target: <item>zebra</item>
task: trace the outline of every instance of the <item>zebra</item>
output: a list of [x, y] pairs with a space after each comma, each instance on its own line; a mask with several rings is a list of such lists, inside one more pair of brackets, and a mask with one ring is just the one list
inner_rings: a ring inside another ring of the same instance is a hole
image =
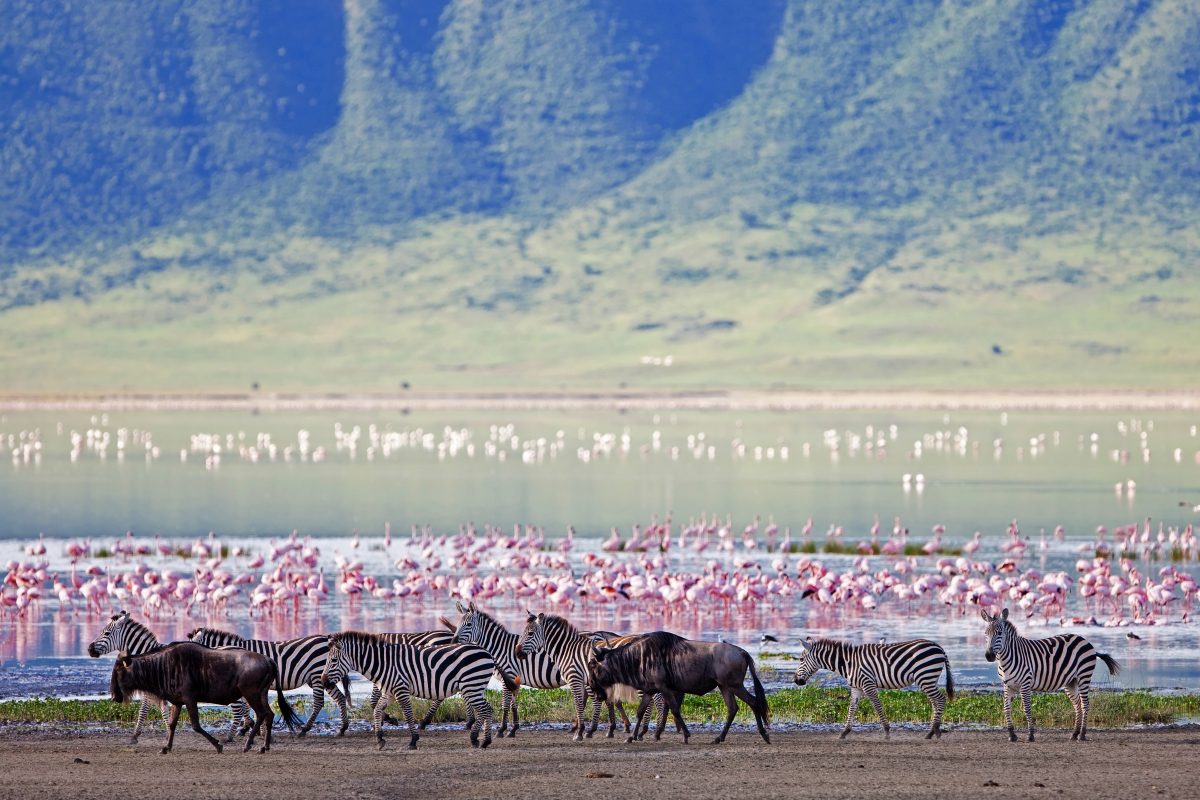
[[188, 633], [188, 640], [210, 647], [239, 647], [268, 657], [276, 664], [282, 689], [293, 689], [306, 685], [313, 689], [313, 707], [311, 715], [297, 734], [303, 738], [311, 728], [324, 705], [326, 690], [339, 707], [342, 722], [337, 736], [344, 736], [350, 722], [349, 675], [339, 675], [345, 693], [335, 685], [324, 687], [321, 681], [325, 671], [329, 645], [327, 636], [315, 635], [284, 641], [246, 639], [234, 633], [214, 628], [200, 627]]
[[[388, 644], [404, 644], [420, 647], [440, 646], [454, 643], [454, 635], [451, 622], [442, 617], [443, 625], [449, 629], [438, 629], [419, 632], [388, 632], [375, 634]], [[418, 725], [418, 730], [423, 731], [432, 721], [443, 700], [435, 699], [431, 703], [427, 712]], [[373, 684], [368, 707], [373, 710], [380, 699], [382, 691], [378, 684]], [[399, 726], [402, 722], [384, 711], [383, 720], [385, 724]], [[467, 717], [468, 730], [473, 724], [473, 712], [468, 706]]]
[[[354, 631], [348, 631], [329, 635], [329, 655], [323, 680], [327, 686], [333, 683], [337, 675], [357, 671], [382, 688], [381, 698], [373, 710], [373, 726], [380, 748], [385, 747], [382, 732], [383, 710], [390, 699], [397, 698], [404, 712], [410, 735], [409, 750], [416, 749], [419, 734], [413, 714], [411, 699], [413, 695], [431, 699], [443, 699], [460, 692], [477, 717], [469, 735], [472, 746], [486, 748], [492, 741], [493, 713], [484, 693], [496, 666], [495, 662], [485, 650], [469, 645], [446, 645], [422, 648], [407, 644], [391, 644], [372, 634]], [[518, 683], [501, 672], [506, 688], [517, 692]], [[482, 744], [478, 738], [481, 726], [484, 734]]]
[[1019, 693], [1028, 725], [1028, 741], [1033, 743], [1035, 730], [1031, 699], [1031, 692], [1063, 690], [1070, 699], [1075, 712], [1075, 723], [1071, 740], [1086, 741], [1087, 719], [1089, 708], [1088, 694], [1097, 659], [1104, 661], [1111, 675], [1118, 676], [1121, 666], [1110, 654], [1100, 653], [1083, 636], [1067, 634], [1041, 639], [1029, 639], [1019, 636], [1014, 625], [1008, 621], [1009, 612], [1007, 608], [994, 617], [981, 608], [981, 618], [987, 622], [985, 660], [996, 663], [1003, 686], [1003, 708], [1010, 741], [1017, 741], [1012, 718], [1013, 695]]
[[[933, 711], [931, 728], [925, 739], [940, 738], [942, 719], [947, 701], [954, 700], [954, 685], [948, 658], [943, 648], [935, 642], [921, 639], [900, 642], [857, 645], [841, 641], [809, 637], [794, 676], [796, 685], [804, 685], [818, 670], [826, 669], [847, 679], [851, 689], [848, 717], [840, 738], [845, 740], [853, 727], [859, 703], [865, 694], [881, 720], [885, 739], [890, 738], [890, 727], [878, 694], [879, 689], [903, 689], [915, 683], [930, 700]], [[944, 668], [946, 675], [946, 693], [942, 693], [937, 682]]]
[[[562, 682], [570, 689], [576, 708], [576, 728], [573, 729], [575, 741], [582, 741], [585, 735], [584, 707], [591, 692], [589, 688], [588, 661], [597, 643], [602, 641], [612, 648], [636, 640], [641, 636], [615, 636], [607, 632], [581, 632], [565, 619], [556, 615], [536, 614], [528, 610], [527, 625], [518, 637], [514, 653], [521, 657], [543, 653], [551, 659], [561, 674]], [[590, 728], [586, 731], [586, 737], [591, 739], [598, 726], [601, 704], [594, 702]], [[660, 695], [655, 695], [654, 701], [659, 714], [659, 731], [665, 722], [665, 704]], [[612, 738], [615, 727], [615, 720], [610, 703], [610, 729], [608, 737]], [[635, 729], [634, 738], [641, 738]], [[622, 717], [627, 718], [622, 708]]]
[[[145, 625], [132, 619], [127, 611], [123, 610], [111, 617], [110, 621], [96, 639], [89, 644], [87, 651], [92, 658], [98, 658], [105, 653], [114, 652], [124, 652], [128, 655], [134, 656], [157, 651], [164, 646]], [[142, 727], [147, 717], [151, 702], [151, 697], [142, 696], [130, 744], [137, 744]], [[164, 719], [167, 720], [170, 710], [170, 703], [160, 700], [160, 710]]]

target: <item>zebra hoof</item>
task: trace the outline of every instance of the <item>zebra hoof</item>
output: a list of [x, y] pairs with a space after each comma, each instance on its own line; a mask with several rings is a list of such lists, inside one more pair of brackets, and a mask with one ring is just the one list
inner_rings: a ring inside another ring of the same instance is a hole
[[712, 740], [712, 744], [715, 745], [720, 744], [724, 741], [723, 737], [719, 736], [718, 736]]
[[138, 738], [137, 736], [133, 736], [129, 741], [129, 745], [136, 745], [138, 742]]
[[481, 749], [487, 749], [492, 742], [492, 737], [487, 735], [482, 741], [481, 745]]
[[165, 754], [169, 753], [170, 748], [169, 748], [165, 746], [160, 749], [160, 754]]
[[[515, 738], [517, 731], [515, 727], [508, 732], [507, 737], [508, 738]], [[503, 734], [501, 738], [505, 738], [503, 736]]]
[[304, 738], [307, 734], [309, 732], [309, 728], [303, 728], [297, 733], [298, 738]]
[[1009, 738], [1010, 742], [1017, 742], [1017, 737], [1014, 733], [1010, 731], [1009, 734]]
[[839, 740], [843, 740], [847, 738], [850, 732], [849, 730], [844, 730], [839, 736]]
[[634, 736], [630, 735], [631, 736], [627, 736], [626, 741], [625, 739], [626, 744], [634, 743], [636, 741]]
[[[379, 750], [383, 750], [385, 746], [385, 740], [381, 736], [378, 740], [378, 748]], [[411, 750], [411, 745], [410, 748]]]
[[606, 735], [606, 738], [611, 739], [615, 737], [615, 730], [610, 729]]
[[269, 748], [268, 746], [264, 745], [259, 750], [259, 754], [264, 754], [268, 752]]
[[1033, 734], [1029, 734], [1031, 735], [1028, 738], [1028, 742], [1032, 743], [1033, 742], [1035, 741], [1035, 738]]

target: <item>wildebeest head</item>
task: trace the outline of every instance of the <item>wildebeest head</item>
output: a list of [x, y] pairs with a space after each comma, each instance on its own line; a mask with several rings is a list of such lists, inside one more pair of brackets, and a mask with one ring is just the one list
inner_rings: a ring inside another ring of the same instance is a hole
[[819, 656], [817, 644], [810, 636], [804, 646], [794, 676], [794, 684], [803, 685], [820, 669], [825, 668]]
[[993, 616], [984, 609], [980, 610], [981, 618], [988, 624], [985, 634], [987, 638], [987, 644], [984, 655], [985, 659], [989, 662], [995, 661], [996, 657], [1008, 649], [1010, 641], [1016, 634], [1015, 627], [1008, 621], [1009, 611], [1006, 607], [999, 615]]
[[90, 657], [96, 658], [108, 652], [122, 649], [125, 644], [126, 632], [131, 620], [127, 611], [122, 610], [119, 614], [114, 615], [101, 633], [88, 647], [87, 651]]
[[620, 681], [615, 676], [613, 666], [608, 657], [616, 648], [604, 646], [594, 646], [589, 657], [587, 665], [589, 687], [595, 697], [597, 702], [602, 703], [608, 702], [608, 695], [611, 688]]
[[118, 655], [113, 667], [110, 682], [110, 695], [115, 702], [122, 703], [127, 701], [134, 690], [130, 683], [132, 676], [132, 658], [122, 650]]
[[546, 642], [544, 622], [545, 618], [545, 613], [535, 614], [531, 611], [527, 611], [528, 616], [526, 625], [518, 639], [515, 650], [517, 655], [521, 656], [527, 653], [538, 653], [544, 650]]

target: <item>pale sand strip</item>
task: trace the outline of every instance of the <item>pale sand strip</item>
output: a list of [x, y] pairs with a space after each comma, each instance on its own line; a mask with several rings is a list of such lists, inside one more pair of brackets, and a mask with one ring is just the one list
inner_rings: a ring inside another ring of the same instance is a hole
[[295, 393], [259, 394], [115, 394], [42, 396], [0, 395], [0, 411], [71, 410], [98, 411], [131, 410], [260, 410], [265, 411], [346, 410], [611, 410], [615, 409], [652, 410], [800, 411], [811, 410], [1093, 410], [1188, 411], [1200, 409], [1200, 391], [971, 391], [900, 390], [894, 391], [780, 391], [646, 392], [474, 393], [459, 392], [383, 394], [352, 393], [342, 394]]

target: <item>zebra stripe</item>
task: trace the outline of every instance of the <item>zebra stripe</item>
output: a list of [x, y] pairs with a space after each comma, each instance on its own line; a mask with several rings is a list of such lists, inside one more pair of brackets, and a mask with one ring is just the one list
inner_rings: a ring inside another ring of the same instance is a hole
[[[885, 738], [890, 738], [890, 727], [878, 694], [878, 689], [903, 689], [915, 684], [929, 697], [933, 710], [930, 730], [925, 739], [940, 738], [942, 720], [948, 696], [953, 701], [954, 690], [949, 661], [943, 648], [937, 643], [922, 639], [893, 643], [854, 645], [847, 642], [824, 639], [814, 640], [810, 637], [807, 641], [794, 677], [794, 682], [801, 686], [819, 670], [824, 669], [844, 677], [852, 688], [848, 717], [840, 738], [844, 739], [851, 731], [855, 720], [857, 708], [863, 696], [867, 697], [881, 720]], [[944, 668], [946, 675], [946, 694], [942, 693], [937, 682]]]
[[[325, 671], [329, 645], [327, 636], [315, 635], [279, 642], [244, 638], [234, 633], [213, 628], [197, 628], [187, 635], [191, 641], [210, 647], [239, 647], [270, 658], [276, 665], [281, 686], [286, 690], [308, 685], [313, 691], [313, 707], [311, 715], [297, 734], [302, 737], [311, 729], [324, 704], [326, 690], [339, 706], [341, 718], [341, 726], [337, 735], [342, 737], [349, 726], [350, 712], [347, 696], [334, 685], [325, 689], [322, 684], [322, 676]], [[336, 679], [343, 680], [348, 695], [349, 689], [345, 676], [335, 675]]]
[[[454, 644], [454, 635], [451, 631], [438, 629], [420, 632], [409, 632], [405, 633], [391, 632], [376, 634], [384, 641], [391, 644], [405, 644], [417, 647], [427, 647]], [[426, 714], [418, 724], [418, 729], [423, 731], [432, 721], [443, 700], [437, 699], [432, 701]], [[382, 691], [378, 684], [373, 683], [368, 708], [373, 709], [378, 704]], [[385, 713], [383, 719], [384, 723], [391, 725], [401, 725], [400, 721]], [[467, 715], [468, 730], [473, 724], [473, 711], [468, 706]]]
[[[395, 698], [403, 709], [411, 737], [408, 749], [415, 749], [419, 735], [411, 704], [412, 696], [433, 699], [443, 699], [460, 692], [477, 717], [470, 734], [471, 746], [486, 748], [491, 742], [492, 712], [484, 693], [496, 664], [485, 650], [469, 645], [447, 645], [422, 648], [407, 644], [390, 644], [381, 637], [366, 633], [350, 631], [330, 635], [325, 681], [328, 686], [337, 675], [355, 670], [382, 688], [382, 696], [374, 708], [373, 723], [380, 749], [385, 745], [382, 730], [383, 711], [390, 699]], [[480, 726], [485, 734], [481, 745], [479, 739]], [[508, 687], [514, 691], [517, 685], [509, 680]]]
[[[640, 636], [612, 636], [607, 632], [591, 633], [578, 631], [568, 620], [558, 616], [529, 612], [526, 626], [519, 636], [515, 651], [517, 655], [544, 653], [552, 659], [571, 693], [577, 711], [574, 741], [582, 741], [585, 735], [584, 711], [587, 699], [592, 695], [589, 685], [587, 663], [597, 642], [604, 641], [614, 647], [640, 638]], [[586, 731], [586, 737], [591, 739], [598, 726], [601, 705], [594, 702], [590, 728]], [[656, 694], [654, 701], [660, 712], [660, 729], [665, 712], [661, 697]], [[610, 739], [613, 734], [615, 723], [610, 702]], [[628, 718], [622, 708], [622, 717]]]
[[1075, 711], [1075, 721], [1072, 740], [1086, 740], [1087, 718], [1089, 711], [1089, 690], [1097, 659], [1103, 660], [1114, 677], [1120, 673], [1120, 664], [1108, 654], [1100, 653], [1084, 638], [1075, 634], [1067, 634], [1041, 639], [1029, 639], [1019, 636], [1014, 625], [1008, 621], [1009, 609], [1003, 609], [1000, 615], [993, 616], [981, 609], [981, 616], [988, 624], [986, 632], [988, 642], [985, 659], [996, 662], [1004, 693], [1003, 702], [1005, 720], [1011, 742], [1017, 740], [1012, 717], [1012, 697], [1019, 693], [1028, 725], [1028, 741], [1034, 742], [1035, 728], [1031, 704], [1032, 691], [1065, 691]]

